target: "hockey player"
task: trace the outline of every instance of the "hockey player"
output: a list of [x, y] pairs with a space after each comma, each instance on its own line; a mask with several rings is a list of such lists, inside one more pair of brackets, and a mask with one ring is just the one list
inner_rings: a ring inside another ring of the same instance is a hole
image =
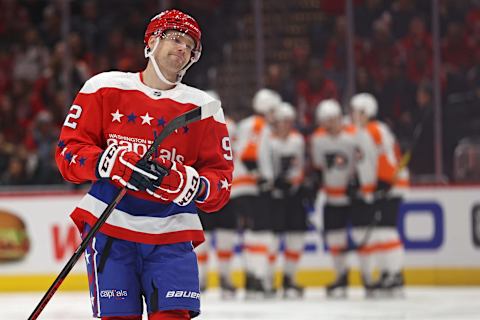
[[352, 203], [349, 192], [349, 187], [355, 176], [356, 164], [358, 151], [352, 126], [345, 126], [342, 121], [342, 112], [339, 104], [336, 100], [330, 99], [321, 102], [318, 106], [316, 112], [316, 119], [320, 126], [314, 133], [311, 139], [311, 154], [313, 166], [323, 180], [322, 187], [319, 191], [324, 193], [326, 197], [325, 204], [323, 208], [323, 227], [324, 237], [332, 258], [336, 277], [335, 281], [326, 288], [327, 297], [346, 297], [348, 281], [347, 248], [348, 244], [347, 237], [347, 225], [350, 220]]
[[[233, 285], [231, 278], [232, 268], [232, 262], [238, 237], [237, 232], [237, 216], [234, 210], [233, 199], [232, 197], [229, 202], [219, 211], [213, 214], [201, 212], [200, 217], [205, 234], [206, 241], [195, 249], [198, 259], [199, 264], [200, 284], [201, 291], [206, 290], [208, 276], [210, 253], [216, 252], [220, 284], [221, 296], [224, 299], [234, 298], [236, 289]], [[231, 143], [234, 145], [236, 125], [233, 119], [226, 116], [226, 123]], [[208, 91], [206, 92], [220, 102], [220, 98], [215, 91]], [[213, 238], [215, 238], [215, 249], [212, 245]]]
[[[392, 133], [384, 123], [374, 119], [378, 108], [376, 99], [369, 93], [360, 93], [352, 97], [350, 104], [352, 109], [352, 118], [358, 130], [357, 137], [362, 150], [363, 156], [360, 166], [359, 175], [363, 198], [367, 205], [355, 215], [360, 218], [353, 222], [354, 228], [353, 233], [354, 239], [357, 243], [362, 269], [362, 275], [367, 292], [367, 296], [376, 296], [378, 292], [393, 295], [402, 291], [403, 285], [403, 279], [402, 272], [404, 249], [397, 230], [397, 216], [401, 198], [392, 192], [392, 188], [397, 184], [405, 184], [405, 170], [398, 166], [399, 162], [395, 139]], [[374, 265], [376, 261], [381, 274], [377, 284], [372, 279], [372, 273]]]
[[149, 59], [146, 69], [139, 73], [107, 72], [94, 76], [86, 82], [78, 94], [65, 120], [56, 152], [56, 159], [59, 169], [66, 180], [75, 183], [93, 182], [90, 190], [70, 216], [83, 235], [88, 231], [121, 187], [126, 187], [128, 191], [94, 238], [85, 253], [93, 315], [102, 319], [142, 319], [144, 299], [149, 319], [189, 319], [200, 314], [200, 299], [197, 260], [193, 247], [205, 241], [196, 206], [207, 212], [217, 211], [228, 202], [233, 164], [228, 134], [222, 110], [213, 117], [188, 125], [167, 137], [151, 159], [139, 161], [166, 123], [180, 114], [215, 100], [204, 92], [181, 83], [182, 77], [188, 68], [199, 59], [201, 52], [201, 31], [194, 18], [177, 10], [167, 10], [153, 17], [148, 25], [144, 36], [145, 56]]
[[[272, 228], [276, 236], [273, 249], [270, 253], [272, 266], [274, 265], [279, 246], [279, 237], [284, 235], [285, 245], [283, 275], [283, 291], [284, 297], [302, 297], [304, 289], [295, 282], [295, 276], [304, 245], [304, 236], [307, 229], [306, 221], [306, 211], [303, 205], [302, 192], [301, 188], [304, 178], [305, 156], [305, 144], [303, 136], [294, 129], [295, 113], [293, 106], [288, 103], [284, 102], [273, 112], [274, 120], [271, 136], [267, 140], [265, 145], [260, 151], [264, 177], [273, 182], [271, 220]], [[274, 277], [274, 271], [268, 277]]]
[[260, 89], [254, 96], [252, 102], [255, 114], [240, 121], [237, 126], [236, 141], [234, 146], [235, 154], [235, 169], [233, 175], [232, 194], [235, 210], [241, 222], [240, 229], [244, 230], [243, 239], [244, 243], [243, 248], [246, 276], [245, 286], [248, 298], [258, 295], [268, 295], [271, 290], [271, 282], [267, 278], [269, 259], [269, 252], [274, 238], [270, 228], [270, 196], [271, 186], [261, 176], [259, 165], [259, 149], [262, 143], [269, 135], [273, 112], [281, 103], [281, 97], [275, 92], [268, 89]]

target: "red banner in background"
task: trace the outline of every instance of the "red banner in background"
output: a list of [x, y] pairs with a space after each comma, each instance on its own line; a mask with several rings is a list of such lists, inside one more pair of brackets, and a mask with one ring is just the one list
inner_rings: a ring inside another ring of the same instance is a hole
[[73, 225], [54, 224], [51, 228], [51, 232], [53, 243], [53, 251], [54, 257], [56, 261], [62, 261], [69, 258], [79, 246], [81, 241], [77, 228]]

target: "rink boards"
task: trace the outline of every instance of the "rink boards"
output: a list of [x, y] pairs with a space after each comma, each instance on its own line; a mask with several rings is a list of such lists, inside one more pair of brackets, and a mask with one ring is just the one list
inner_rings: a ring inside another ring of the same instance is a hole
[[[416, 187], [409, 191], [399, 213], [399, 231], [406, 248], [406, 280], [408, 285], [480, 285], [480, 186], [443, 186], [441, 187]], [[23, 257], [12, 259], [4, 256], [0, 261], [0, 291], [19, 291], [42, 290], [48, 287], [70, 257], [80, 242], [77, 230], [68, 216], [82, 195], [70, 193], [37, 193], [19, 194], [0, 194], [0, 211], [19, 218], [25, 225], [25, 232], [30, 247], [24, 247]], [[310, 230], [306, 237], [305, 251], [300, 263], [299, 281], [306, 285], [312, 286], [323, 285], [332, 279], [331, 262], [323, 244], [318, 230]], [[83, 258], [75, 267], [62, 286], [64, 290], [86, 289], [87, 285]], [[0, 219], [0, 257], [2, 257], [1, 250], [8, 251], [11, 247], [12, 235], [8, 231], [9, 226], [4, 226]], [[234, 261], [235, 270], [234, 278], [237, 285], [242, 283], [241, 260], [241, 248], [239, 244]], [[216, 280], [215, 271], [216, 267], [215, 256], [211, 255], [211, 284], [215, 286]], [[355, 255], [351, 254], [349, 258], [355, 269], [357, 263]], [[354, 271], [351, 278], [353, 283], [358, 283], [358, 273]], [[311, 217], [315, 221], [320, 221], [318, 212]], [[282, 260], [281, 256], [278, 262], [280, 267]]]

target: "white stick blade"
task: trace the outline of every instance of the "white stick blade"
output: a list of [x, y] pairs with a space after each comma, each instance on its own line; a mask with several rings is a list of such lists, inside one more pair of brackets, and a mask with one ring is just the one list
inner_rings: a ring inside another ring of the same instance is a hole
[[206, 104], [201, 107], [201, 118], [202, 120], [212, 116], [216, 114], [220, 109], [221, 105], [220, 101], [216, 100], [214, 100]]

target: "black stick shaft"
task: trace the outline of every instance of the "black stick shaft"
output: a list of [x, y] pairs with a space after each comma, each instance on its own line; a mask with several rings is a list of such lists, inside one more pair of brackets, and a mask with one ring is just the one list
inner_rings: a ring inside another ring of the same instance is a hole
[[55, 280], [45, 294], [33, 312], [28, 319], [31, 320], [37, 319], [40, 314], [58, 289], [81, 256], [96, 233], [108, 218], [114, 209], [124, 196], [127, 188], [123, 187], [111, 203], [107, 207], [93, 226], [91, 230], [87, 234], [81, 243]]
[[[62, 270], [40, 301], [28, 319], [29, 320], [36, 320], [43, 310], [82, 255], [92, 239], [105, 222], [126, 193], [126, 187], [123, 187], [118, 193], [113, 200], [102, 213], [80, 244]], [[159, 135], [155, 138], [154, 142], [142, 158], [147, 159], [151, 158], [151, 157], [162, 141], [174, 131], [190, 123], [201, 120], [201, 111], [202, 107], [198, 107], [175, 118], [168, 123]]]

